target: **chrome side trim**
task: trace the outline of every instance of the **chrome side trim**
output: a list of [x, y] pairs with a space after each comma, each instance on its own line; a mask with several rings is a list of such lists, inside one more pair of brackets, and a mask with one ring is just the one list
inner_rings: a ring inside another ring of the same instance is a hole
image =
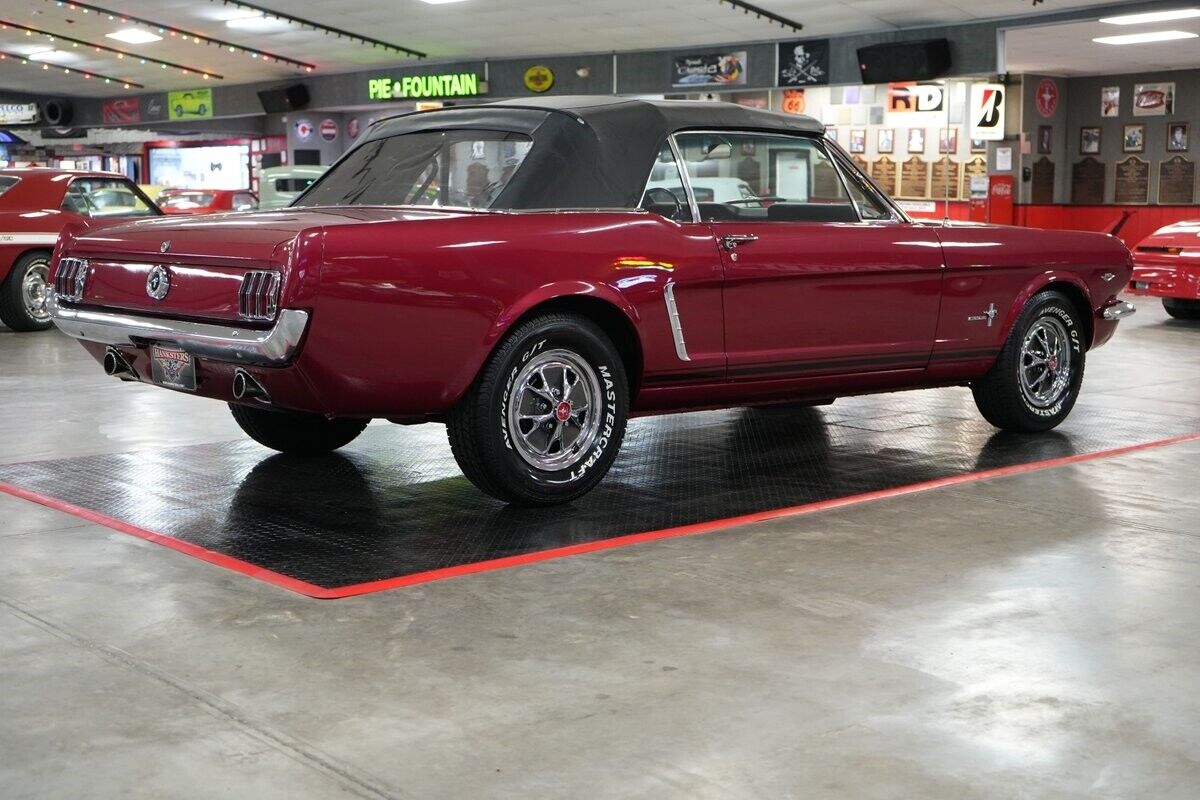
[[1125, 300], [1103, 308], [1103, 318], [1108, 321], [1116, 321], [1131, 316], [1136, 313], [1136, 307]]
[[280, 312], [277, 323], [269, 330], [261, 330], [175, 320], [144, 317], [126, 314], [67, 308], [52, 300], [51, 308], [54, 324], [67, 335], [82, 340], [113, 346], [131, 346], [146, 341], [160, 340], [178, 343], [195, 356], [220, 361], [266, 366], [282, 366], [292, 359], [307, 328], [309, 313], [303, 310], [287, 309]]
[[688, 354], [674, 293], [674, 282], [668, 281], [664, 287], [664, 298], [677, 357], [682, 361], [686, 362], [691, 360]]

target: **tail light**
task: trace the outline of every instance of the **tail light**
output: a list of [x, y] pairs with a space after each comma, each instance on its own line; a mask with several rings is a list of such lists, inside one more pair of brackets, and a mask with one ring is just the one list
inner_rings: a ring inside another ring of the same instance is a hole
[[280, 273], [265, 271], [250, 271], [244, 275], [239, 293], [239, 314], [242, 318], [250, 320], [269, 321], [274, 319], [278, 309], [280, 282]]
[[86, 259], [67, 257], [60, 259], [55, 280], [55, 291], [58, 298], [73, 302], [78, 302], [82, 300], [84, 294], [89, 265]]

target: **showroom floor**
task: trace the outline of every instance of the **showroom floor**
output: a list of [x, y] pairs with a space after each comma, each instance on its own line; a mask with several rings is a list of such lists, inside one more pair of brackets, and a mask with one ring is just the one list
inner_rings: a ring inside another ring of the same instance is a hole
[[[771, 521], [338, 600], [314, 600], [24, 500], [0, 494], [0, 797], [217, 797], [806, 797], [1193, 797], [1200, 780], [1200, 648], [1186, 623], [1200, 602], [1200, 500], [1195, 491], [1198, 441]], [[223, 406], [147, 387], [118, 385], [59, 334], [16, 335], [0, 330], [0, 465], [90, 457], [242, 441]], [[1143, 300], [1114, 343], [1092, 355], [1082, 403], [1054, 441], [1070, 447], [1089, 424], [1177, 433], [1181, 422], [1200, 432], [1200, 326], [1168, 321], [1155, 302]], [[970, 411], [969, 392], [927, 393], [932, 402]], [[819, 412], [832, 428], [840, 403]], [[98, 467], [91, 480], [100, 487], [113, 478]]]

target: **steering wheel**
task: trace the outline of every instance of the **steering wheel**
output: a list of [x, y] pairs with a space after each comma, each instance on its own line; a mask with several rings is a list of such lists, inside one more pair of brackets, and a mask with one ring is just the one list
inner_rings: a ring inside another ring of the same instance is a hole
[[674, 193], [667, 189], [662, 187], [654, 187], [647, 190], [645, 194], [645, 203], [657, 206], [673, 206], [673, 211], [669, 218], [676, 219], [682, 214], [683, 207], [679, 199]]

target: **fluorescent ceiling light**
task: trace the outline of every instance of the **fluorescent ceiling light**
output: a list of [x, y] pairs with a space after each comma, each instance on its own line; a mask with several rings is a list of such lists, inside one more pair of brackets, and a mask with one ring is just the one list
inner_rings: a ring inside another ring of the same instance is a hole
[[1181, 31], [1173, 30], [1138, 34], [1094, 38], [1093, 42], [1110, 45], [1127, 45], [1200, 38], [1199, 34]]
[[74, 53], [53, 49], [47, 49], [27, 55], [28, 59], [34, 61], [54, 62], [59, 61], [69, 61], [77, 58]]
[[420, 0], [428, 4], [435, 5], [447, 4], [452, 3], [461, 2], [464, 0]]
[[289, 21], [259, 13], [255, 13], [251, 15], [241, 16], [229, 19], [225, 22], [226, 26], [233, 29], [257, 31], [265, 31], [289, 28]]
[[1187, 8], [1169, 11], [1153, 12], [1125, 15], [1099, 19], [1101, 23], [1117, 25], [1130, 25], [1147, 24], [1187, 19], [1200, 18], [1200, 8]]
[[106, 34], [106, 38], [110, 38], [119, 41], [131, 44], [143, 44], [160, 41], [164, 38], [144, 28], [131, 27]]

